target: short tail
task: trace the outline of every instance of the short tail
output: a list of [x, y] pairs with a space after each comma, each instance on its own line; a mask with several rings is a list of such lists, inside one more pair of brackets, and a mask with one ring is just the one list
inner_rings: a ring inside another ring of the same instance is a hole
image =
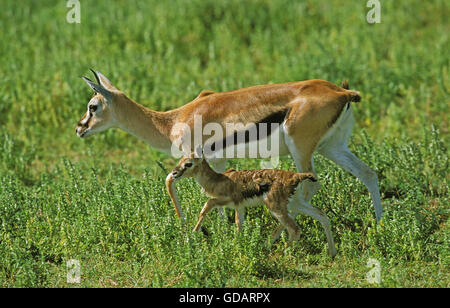
[[344, 80], [343, 82], [342, 80], [341, 87], [347, 90], [349, 90], [349, 84], [348, 80]]
[[297, 173], [297, 177], [296, 175], [295, 180], [297, 184], [305, 180], [309, 180], [313, 182], [317, 182], [317, 180], [316, 176], [312, 173]]
[[344, 80], [341, 84], [341, 88], [345, 89], [349, 95], [349, 101], [352, 102], [360, 102], [361, 100], [361, 96], [359, 92], [357, 91], [349, 90], [349, 84], [348, 80]]
[[309, 180], [313, 182], [317, 182], [317, 180], [316, 176], [312, 173], [303, 173], [303, 176], [302, 181], [305, 180]]

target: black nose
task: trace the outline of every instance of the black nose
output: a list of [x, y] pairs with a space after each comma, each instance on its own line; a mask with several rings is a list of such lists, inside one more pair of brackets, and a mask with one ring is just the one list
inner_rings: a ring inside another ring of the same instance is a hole
[[175, 176], [179, 173], [177, 171], [173, 171], [172, 174], [174, 176]]

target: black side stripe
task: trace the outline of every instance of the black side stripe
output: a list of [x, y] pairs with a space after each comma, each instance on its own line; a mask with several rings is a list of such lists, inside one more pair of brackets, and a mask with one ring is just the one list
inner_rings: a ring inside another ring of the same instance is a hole
[[[277, 124], [279, 125], [283, 123], [287, 115], [289, 114], [290, 108], [286, 108], [273, 113], [262, 119], [259, 122], [255, 123], [256, 127], [256, 140], [250, 140], [250, 130], [244, 131], [244, 143], [246, 144], [252, 141], [260, 140], [263, 136], [261, 134], [261, 124], [266, 124], [267, 132], [264, 137], [269, 137], [273, 133], [271, 124]], [[235, 146], [242, 142], [241, 137], [239, 141], [238, 138], [239, 133], [242, 134], [242, 132], [234, 131], [233, 135], [227, 136], [220, 141], [214, 142], [211, 146], [211, 152], [219, 151], [223, 149], [228, 145], [231, 146], [231, 145]]]
[[260, 196], [269, 191], [270, 189], [270, 184], [262, 184], [264, 185], [259, 185], [259, 189], [252, 189], [244, 190], [242, 193], [244, 199], [249, 199]]

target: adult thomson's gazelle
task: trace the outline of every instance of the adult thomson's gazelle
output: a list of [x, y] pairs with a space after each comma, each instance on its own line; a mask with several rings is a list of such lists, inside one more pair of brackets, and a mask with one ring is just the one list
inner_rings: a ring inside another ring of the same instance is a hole
[[[277, 134], [277, 143], [270, 146], [277, 146], [279, 155], [291, 154], [299, 172], [311, 172], [315, 174], [312, 154], [316, 151], [331, 160], [361, 180], [370, 192], [374, 206], [377, 222], [382, 218], [382, 209], [376, 173], [349, 151], [347, 146], [353, 123], [353, 118], [351, 102], [358, 102], [361, 98], [359, 92], [350, 90], [346, 81], [341, 87], [324, 80], [313, 80], [256, 86], [225, 92], [202, 91], [193, 101], [176, 109], [164, 112], [160, 112], [149, 109], [133, 101], [115, 87], [105, 76], [98, 72], [94, 72], [96, 83], [83, 76], [84, 81], [92, 88], [95, 93], [88, 103], [87, 111], [77, 125], [76, 132], [79, 137], [85, 137], [112, 127], [118, 127], [146, 141], [150, 146], [167, 153], [173, 153], [173, 144], [178, 142], [188, 153], [194, 151], [196, 146], [201, 145], [214, 151], [222, 150], [229, 146], [229, 137], [235, 137], [238, 129], [231, 131], [227, 130], [229, 124], [241, 123], [245, 126], [254, 122], [256, 129], [255, 140], [269, 139], [269, 135]], [[302, 185], [301, 193], [304, 200], [309, 201], [319, 188], [318, 182], [305, 181]], [[210, 156], [208, 160], [217, 171], [224, 172], [226, 159], [231, 157]], [[200, 118], [202, 133], [196, 143], [191, 141], [197, 134], [186, 134], [186, 127], [194, 132], [196, 119]], [[261, 124], [279, 124], [279, 129], [260, 131]], [[250, 138], [246, 135], [240, 140], [232, 140], [231, 145], [235, 147], [239, 143], [251, 143]], [[221, 127], [226, 135], [217, 134], [217, 138], [211, 137], [213, 131], [217, 132]], [[175, 199], [178, 216], [184, 216], [179, 203]]]

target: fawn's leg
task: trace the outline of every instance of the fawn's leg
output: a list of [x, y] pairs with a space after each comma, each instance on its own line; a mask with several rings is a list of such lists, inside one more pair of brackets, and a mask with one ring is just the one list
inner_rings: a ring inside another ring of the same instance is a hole
[[[280, 238], [281, 234], [286, 228], [284, 224], [280, 223], [275, 229], [272, 233], [271, 240], [270, 244], [272, 245], [273, 244]], [[298, 226], [295, 220], [295, 217], [298, 215], [292, 215], [290, 212], [288, 215], [296, 224]]]
[[283, 227], [287, 229], [289, 236], [289, 240], [295, 242], [293, 241], [298, 241], [298, 240], [300, 236], [300, 230], [297, 224], [294, 219], [292, 219], [289, 215], [282, 213], [274, 213], [274, 215], [280, 222]]
[[271, 240], [271, 244], [272, 244], [280, 238], [281, 234], [284, 229], [285, 228], [283, 224], [279, 224], [273, 232], [272, 235]]
[[205, 204], [200, 213], [200, 215], [197, 223], [193, 230], [195, 232], [197, 232], [198, 231], [203, 220], [207, 213], [215, 207], [224, 204], [217, 199], [209, 199]]
[[[297, 224], [293, 218], [289, 214], [285, 205], [281, 205], [280, 203], [284, 203], [280, 200], [274, 200], [271, 198], [266, 198], [264, 201], [267, 206], [274, 216], [278, 219], [281, 224], [282, 225], [276, 228], [282, 230], [285, 228], [288, 230], [289, 236], [290, 241], [297, 241], [300, 236], [300, 230]], [[277, 232], [280, 233], [282, 232]], [[272, 241], [273, 243], [273, 238]]]
[[238, 233], [239, 232], [242, 230], [242, 226], [244, 221], [246, 210], [244, 207], [242, 208], [236, 208], [235, 213], [235, 222]]
[[[276, 228], [272, 234], [272, 238], [271, 243], [272, 244], [277, 240], [278, 240], [281, 234], [284, 230], [284, 226], [281, 224]], [[295, 221], [295, 217], [299, 214], [299, 212], [296, 205], [292, 206], [293, 201], [291, 201], [287, 206], [290, 217], [292, 217]], [[296, 195], [299, 196], [303, 196], [300, 198], [304, 198], [304, 192], [301, 187], [306, 187], [303, 185], [307, 185], [309, 183], [315, 184], [313, 183], [316, 183], [309, 180], [305, 180], [298, 185]], [[308, 199], [309, 199], [313, 196], [309, 195]], [[314, 193], [315, 193], [316, 189], [313, 189]], [[315, 171], [313, 169], [314, 173], [315, 175]], [[298, 197], [294, 197], [294, 199], [296, 198]], [[295, 199], [294, 202], [295, 204]]]
[[[226, 170], [226, 166], [227, 160], [223, 158], [212, 158], [212, 159], [208, 161], [213, 170], [217, 172], [218, 173], [224, 173]], [[220, 217], [224, 220], [226, 220], [225, 210], [222, 206], [218, 209]]]

